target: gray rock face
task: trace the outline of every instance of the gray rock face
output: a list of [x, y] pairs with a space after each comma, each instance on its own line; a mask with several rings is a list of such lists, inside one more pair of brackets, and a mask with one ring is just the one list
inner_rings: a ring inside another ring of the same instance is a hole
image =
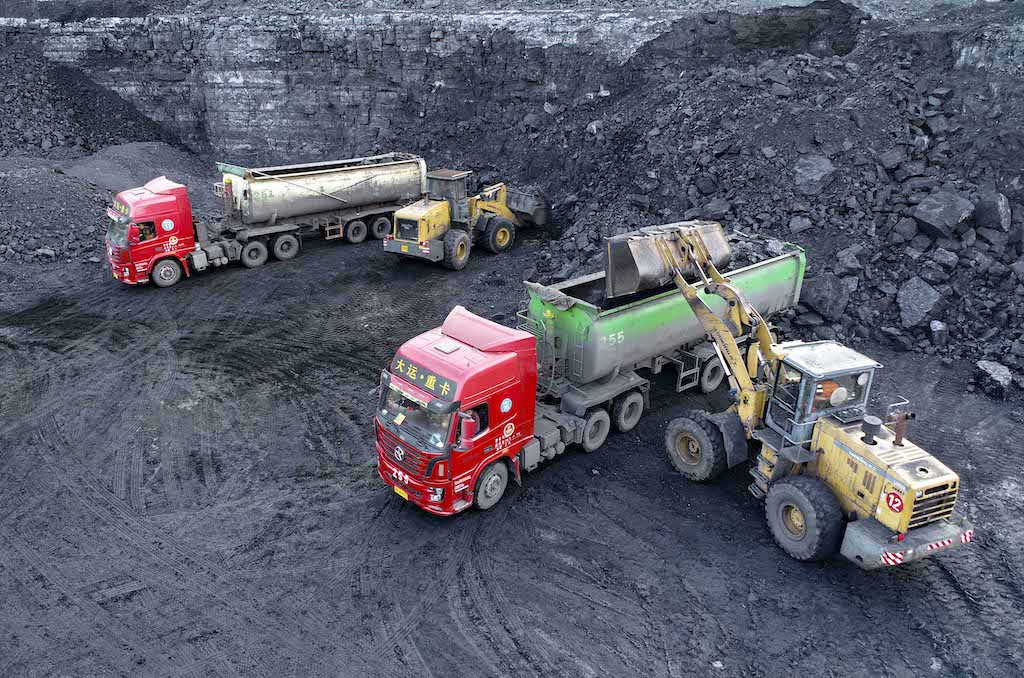
[[801, 301], [822, 316], [833, 322], [837, 322], [841, 320], [850, 298], [850, 290], [846, 283], [839, 277], [830, 273], [826, 273], [806, 280], [801, 293]]
[[922, 231], [934, 238], [942, 237], [948, 238], [954, 234], [960, 226], [970, 218], [974, 211], [974, 206], [971, 201], [955, 193], [940, 191], [930, 195], [914, 208], [912, 215], [918, 222]]
[[1009, 201], [1005, 195], [997, 192], [987, 192], [980, 195], [975, 212], [975, 219], [978, 226], [993, 229], [997, 229], [1005, 232], [1010, 230], [1012, 214]]
[[926, 319], [941, 297], [938, 291], [918, 276], [915, 276], [901, 286], [897, 295], [897, 301], [900, 311], [901, 321], [904, 327], [910, 328], [916, 326]]
[[809, 195], [817, 195], [835, 179], [835, 167], [827, 157], [821, 156], [806, 156], [797, 160], [794, 167], [794, 177], [797, 190], [802, 193]]
[[984, 393], [996, 398], [1005, 398], [1009, 393], [1012, 382], [1012, 375], [1009, 368], [997, 362], [986, 360], [981, 360], [976, 363], [975, 379]]

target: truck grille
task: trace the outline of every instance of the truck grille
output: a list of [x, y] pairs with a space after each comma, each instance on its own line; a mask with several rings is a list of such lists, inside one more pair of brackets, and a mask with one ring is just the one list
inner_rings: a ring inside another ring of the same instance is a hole
[[[384, 455], [389, 462], [398, 466], [409, 474], [411, 478], [422, 480], [426, 478], [426, 470], [430, 460], [439, 455], [427, 455], [395, 437], [385, 430], [378, 427], [379, 436]], [[400, 454], [396, 450], [401, 450]]]
[[418, 222], [416, 221], [405, 219], [399, 219], [397, 223], [397, 238], [405, 240], [418, 241]]
[[941, 520], [949, 518], [953, 514], [958, 492], [958, 482], [953, 482], [940, 485], [924, 490], [924, 496], [916, 498], [908, 529], [914, 529]]

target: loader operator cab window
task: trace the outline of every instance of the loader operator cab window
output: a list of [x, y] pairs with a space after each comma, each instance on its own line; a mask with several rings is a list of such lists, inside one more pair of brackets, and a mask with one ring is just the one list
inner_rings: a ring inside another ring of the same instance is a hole
[[428, 193], [431, 198], [435, 200], [445, 200], [449, 199], [458, 202], [466, 199], [467, 195], [466, 179], [445, 179], [433, 177], [428, 177]]
[[819, 414], [830, 411], [865, 405], [871, 375], [869, 371], [858, 373], [826, 377], [815, 382], [811, 407], [811, 414]]

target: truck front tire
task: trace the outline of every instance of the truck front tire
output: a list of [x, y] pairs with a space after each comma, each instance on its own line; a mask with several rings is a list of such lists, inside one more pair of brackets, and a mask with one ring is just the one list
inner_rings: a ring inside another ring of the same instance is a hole
[[372, 237], [379, 240], [384, 238], [389, 235], [392, 229], [392, 220], [387, 216], [382, 215], [377, 217], [371, 222], [370, 229], [370, 233]]
[[583, 449], [587, 452], [592, 452], [598, 449], [605, 441], [610, 431], [610, 417], [607, 411], [601, 408], [597, 408], [590, 411], [585, 422], [581, 442]]
[[368, 232], [367, 224], [360, 220], [354, 220], [345, 225], [345, 238], [349, 243], [358, 244], [362, 242], [366, 239]]
[[807, 476], [790, 476], [770, 485], [765, 504], [766, 519], [775, 540], [784, 551], [793, 558], [800, 561], [815, 561], [829, 558], [838, 551], [844, 527], [843, 515], [833, 493], [820, 479]]
[[182, 267], [175, 259], [163, 259], [155, 264], [150, 273], [150, 278], [155, 286], [162, 288], [173, 286], [181, 280], [182, 274]]
[[691, 416], [682, 416], [670, 421], [666, 430], [665, 439], [666, 450], [673, 465], [680, 474], [693, 482], [709, 482], [721, 475], [727, 469], [727, 454], [722, 434], [715, 425], [695, 413]]
[[240, 255], [241, 261], [244, 266], [248, 268], [254, 268], [262, 265], [268, 260], [268, 248], [262, 241], [254, 240], [246, 244], [243, 248]]
[[634, 390], [620, 396], [613, 401], [611, 417], [616, 429], [624, 433], [632, 430], [640, 422], [644, 409], [644, 398], [640, 392]]
[[474, 504], [481, 510], [490, 509], [500, 501], [507, 487], [509, 474], [508, 469], [504, 461], [499, 459], [486, 468], [479, 476], [474, 497]]
[[299, 240], [295, 235], [289, 233], [285, 233], [274, 238], [272, 242], [272, 250], [275, 258], [281, 261], [286, 261], [292, 259], [298, 254], [300, 245]]
[[443, 240], [443, 244], [444, 256], [442, 262], [445, 267], [454, 270], [460, 270], [465, 267], [470, 255], [471, 243], [469, 236], [464, 230], [458, 229], [454, 229], [446, 233]]
[[507, 219], [502, 217], [494, 217], [489, 220], [483, 235], [483, 243], [486, 249], [495, 254], [500, 254], [510, 250], [515, 241], [516, 233], [516, 228], [514, 223]]

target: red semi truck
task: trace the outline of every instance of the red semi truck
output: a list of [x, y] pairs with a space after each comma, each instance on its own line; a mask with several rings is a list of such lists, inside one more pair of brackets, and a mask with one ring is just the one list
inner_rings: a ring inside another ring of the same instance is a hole
[[[650, 381], [637, 370], [655, 375], [667, 367], [677, 370], [676, 390], [714, 391], [724, 378], [721, 363], [684, 298], [675, 289], [641, 284], [646, 275], [641, 256], [633, 269], [611, 262], [612, 242], [605, 251], [615, 281], [600, 273], [549, 286], [529, 285], [530, 302], [517, 330], [486, 320], [457, 305], [441, 325], [404, 343], [382, 375], [374, 424], [379, 476], [401, 497], [436, 515], [451, 515], [473, 506], [488, 509], [501, 498], [510, 479], [519, 482], [521, 473], [561, 453], [574, 443], [589, 452], [601, 446], [612, 428], [625, 432], [636, 426], [649, 403]], [[730, 272], [730, 278], [767, 318], [797, 303], [805, 264], [803, 250], [789, 245], [782, 255]], [[719, 224], [693, 222], [670, 226], [699, 230], [712, 250], [727, 259], [729, 247]], [[716, 314], [726, 315], [725, 304], [712, 300]]]
[[380, 240], [392, 232], [393, 212], [419, 199], [426, 189], [426, 164], [421, 157], [399, 153], [337, 161], [251, 169], [217, 163], [223, 178], [213, 189], [224, 200], [225, 218], [219, 224], [195, 220], [186, 187], [162, 177], [118, 194], [106, 214], [111, 220], [105, 239], [108, 260], [115, 278], [131, 285], [152, 281], [157, 287], [169, 287], [195, 272], [237, 261], [250, 268], [264, 264], [271, 253], [279, 261], [293, 258], [300, 250], [302, 237], [315, 236], [358, 243], [370, 236]]

